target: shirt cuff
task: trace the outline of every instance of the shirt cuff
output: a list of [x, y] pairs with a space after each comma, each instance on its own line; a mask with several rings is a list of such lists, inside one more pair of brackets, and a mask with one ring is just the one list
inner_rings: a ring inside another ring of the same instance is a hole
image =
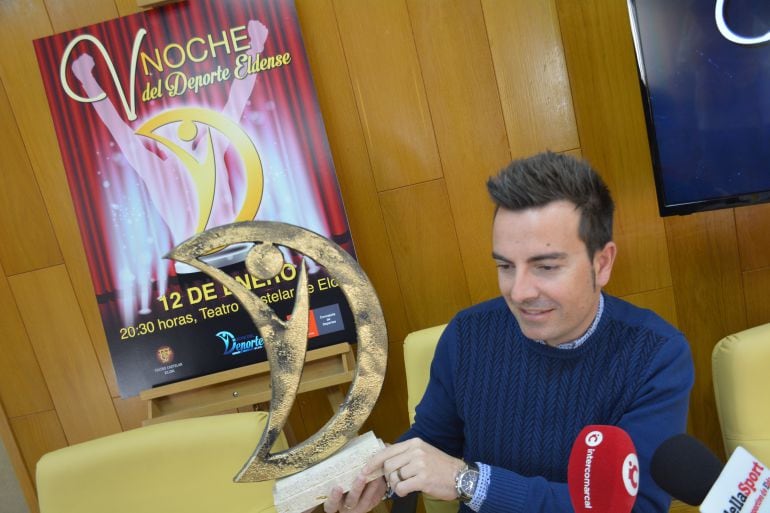
[[491, 470], [489, 465], [480, 462], [476, 462], [479, 469], [479, 476], [475, 492], [472, 499], [467, 504], [473, 511], [478, 512], [487, 496], [487, 491], [489, 487]]

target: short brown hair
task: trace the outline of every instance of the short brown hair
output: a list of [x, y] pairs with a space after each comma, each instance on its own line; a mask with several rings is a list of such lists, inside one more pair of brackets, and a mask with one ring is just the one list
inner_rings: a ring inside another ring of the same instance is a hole
[[598, 251], [604, 248], [612, 239], [614, 204], [608, 188], [600, 176], [586, 161], [562, 154], [547, 151], [530, 157], [513, 161], [496, 175], [487, 181], [487, 187], [490, 195], [496, 206], [496, 211], [500, 208], [516, 211], [544, 206], [555, 201], [565, 200], [573, 203], [580, 212], [579, 237], [585, 243], [590, 259]]

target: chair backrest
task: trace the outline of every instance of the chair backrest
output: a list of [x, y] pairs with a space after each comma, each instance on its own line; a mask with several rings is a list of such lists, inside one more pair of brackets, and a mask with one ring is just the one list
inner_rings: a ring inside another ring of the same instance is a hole
[[404, 341], [404, 358], [408, 398], [407, 402], [410, 424], [414, 422], [415, 407], [421, 399], [426, 389], [429, 379], [430, 366], [432, 361], [437, 343], [446, 325], [446, 324], [420, 330], [408, 334]]
[[[404, 357], [408, 396], [407, 401], [410, 423], [414, 423], [415, 407], [420, 401], [426, 389], [429, 380], [430, 368], [437, 343], [446, 326], [445, 324], [420, 330], [408, 334], [404, 341]], [[458, 501], [444, 501], [423, 495], [424, 504], [426, 513], [456, 513], [459, 507]]]
[[[250, 412], [177, 420], [138, 428], [63, 448], [44, 455], [38, 463], [36, 472], [40, 513], [145, 513], [163, 511], [169, 513], [209, 513], [219, 511], [234, 513], [257, 513], [273, 510], [272, 481], [256, 483], [234, 483], [233, 478], [250, 456], [257, 444], [266, 424], [267, 412]], [[286, 439], [282, 434], [272, 451], [287, 449]]]
[[717, 343], [712, 354], [712, 370], [716, 404], [726, 452], [729, 456], [739, 444], [761, 461], [770, 464], [770, 401], [766, 395], [770, 384], [770, 323], [727, 336]]

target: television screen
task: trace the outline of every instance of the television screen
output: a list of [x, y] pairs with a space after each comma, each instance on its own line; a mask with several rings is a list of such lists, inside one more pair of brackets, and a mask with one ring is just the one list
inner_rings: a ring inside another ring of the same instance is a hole
[[770, 0], [628, 0], [643, 96], [660, 212], [662, 216], [689, 213], [770, 201]]

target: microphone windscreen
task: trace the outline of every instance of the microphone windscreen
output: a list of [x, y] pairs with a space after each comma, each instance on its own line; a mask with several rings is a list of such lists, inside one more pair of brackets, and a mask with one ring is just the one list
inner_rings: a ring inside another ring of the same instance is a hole
[[639, 483], [639, 467], [635, 448], [628, 434], [619, 427], [605, 425], [589, 425], [580, 432], [573, 445], [568, 466], [568, 487], [573, 507], [577, 513], [627, 513], [631, 511], [637, 495]]
[[722, 471], [724, 465], [706, 446], [696, 439], [686, 434], [679, 434], [668, 439], [657, 448], [652, 457], [650, 470], [654, 481], [665, 491], [675, 498], [690, 505], [696, 506], [701, 504]]

